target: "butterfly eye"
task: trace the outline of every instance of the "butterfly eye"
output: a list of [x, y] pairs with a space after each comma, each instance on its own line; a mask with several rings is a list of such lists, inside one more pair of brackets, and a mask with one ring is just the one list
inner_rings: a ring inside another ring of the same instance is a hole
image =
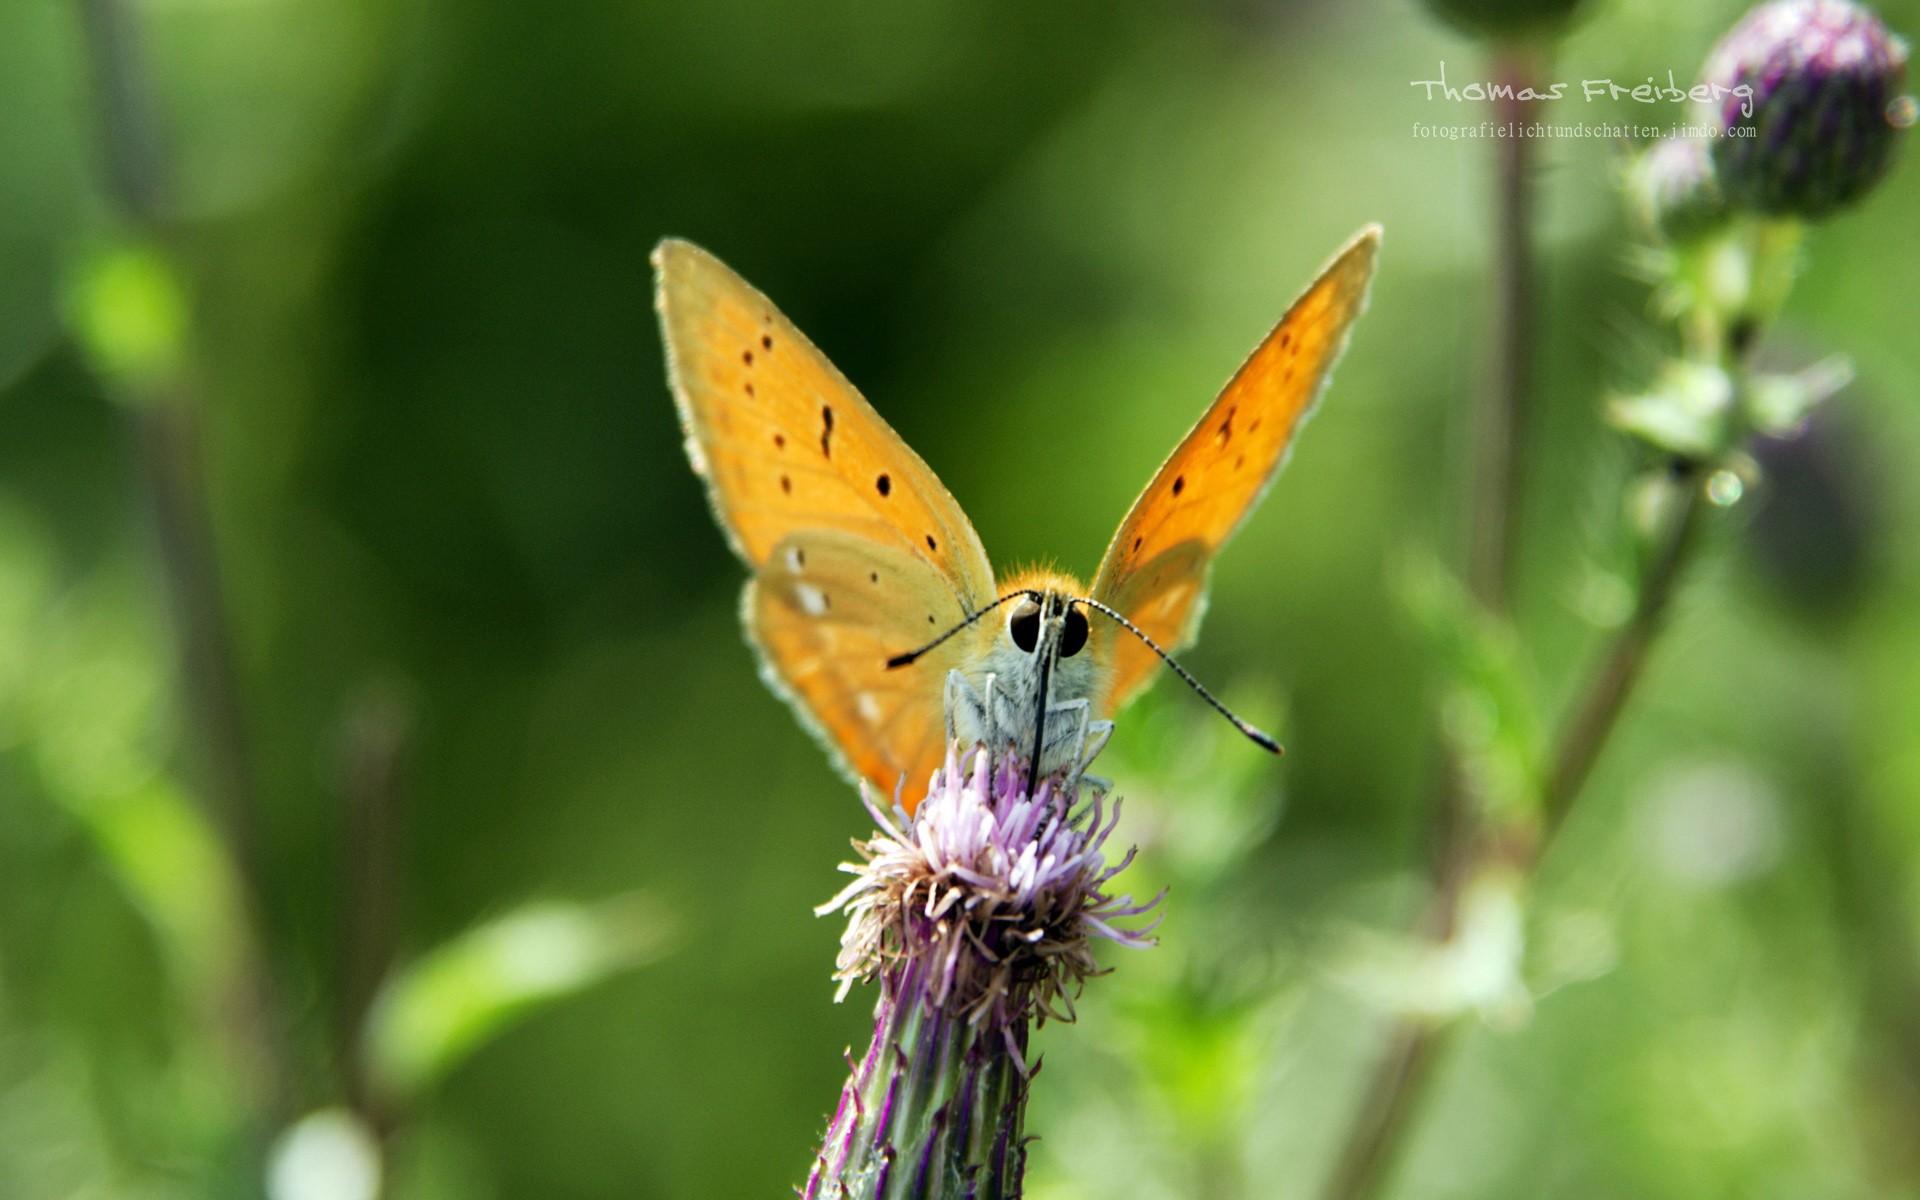
[[1059, 651], [1060, 657], [1072, 657], [1084, 648], [1089, 634], [1089, 625], [1086, 615], [1077, 608], [1069, 608], [1064, 621]]
[[1041, 610], [1038, 605], [1028, 602], [1017, 607], [1009, 621], [1009, 632], [1016, 646], [1023, 652], [1032, 653], [1037, 646], [1041, 620]]

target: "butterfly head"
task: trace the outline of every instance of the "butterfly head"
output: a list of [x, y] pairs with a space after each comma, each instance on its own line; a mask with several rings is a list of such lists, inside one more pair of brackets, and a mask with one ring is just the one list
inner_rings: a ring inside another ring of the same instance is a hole
[[1019, 574], [1005, 584], [1004, 617], [981, 630], [962, 670], [979, 689], [991, 678], [993, 694], [1001, 698], [1007, 710], [988, 725], [1029, 753], [1035, 775], [1055, 769], [1071, 752], [1078, 731], [1090, 716], [1099, 676], [1097, 635], [1084, 602], [1085, 589], [1076, 579], [1050, 571], [1032, 571]]
[[1012, 578], [1001, 593], [1014, 595], [981, 655], [983, 668], [1006, 678], [1036, 680], [1044, 673], [1054, 700], [1073, 700], [1090, 694], [1096, 671], [1095, 636], [1083, 598], [1086, 594], [1084, 586], [1070, 576], [1050, 571], [1028, 571]]
[[1038, 660], [1044, 657], [1056, 661], [1081, 657], [1086, 650], [1091, 632], [1086, 612], [1071, 590], [1030, 591], [1011, 604], [1004, 630], [1005, 638], [1017, 653]]

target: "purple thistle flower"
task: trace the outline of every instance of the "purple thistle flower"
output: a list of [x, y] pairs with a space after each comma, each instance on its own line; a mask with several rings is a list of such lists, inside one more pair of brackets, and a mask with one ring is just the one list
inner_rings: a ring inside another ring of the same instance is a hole
[[1143, 904], [1105, 888], [1132, 861], [1132, 851], [1109, 866], [1103, 849], [1119, 818], [1120, 805], [1092, 787], [1090, 801], [1081, 804], [1076, 770], [1044, 779], [1029, 796], [1023, 759], [952, 746], [926, 797], [910, 817], [896, 805], [886, 812], [862, 789], [878, 831], [854, 846], [861, 861], [842, 865], [855, 879], [817, 912], [843, 912], [848, 920], [835, 972], [842, 1000], [856, 982], [880, 981], [873, 1038], [862, 1061], [854, 1064], [802, 1195], [805, 1200], [904, 1196], [988, 1198], [1019, 1196], [1025, 1163], [1024, 1111], [1029, 1083], [1037, 1068], [1027, 1057], [1029, 1027], [1046, 1019], [1073, 1020], [1073, 1000], [1088, 977], [1103, 973], [1092, 951], [1097, 941], [1138, 949], [1152, 945], [1151, 927], [1127, 928], [1121, 923], [1155, 910], [1161, 897]]
[[1718, 89], [1709, 107], [1723, 134], [1714, 139], [1713, 154], [1722, 188], [1733, 206], [1764, 214], [1818, 218], [1854, 201], [1876, 184], [1889, 165], [1899, 131], [1892, 114], [1904, 80], [1908, 49], [1870, 10], [1849, 0], [1771, 0], [1752, 9], [1715, 47], [1703, 68], [1702, 81]]

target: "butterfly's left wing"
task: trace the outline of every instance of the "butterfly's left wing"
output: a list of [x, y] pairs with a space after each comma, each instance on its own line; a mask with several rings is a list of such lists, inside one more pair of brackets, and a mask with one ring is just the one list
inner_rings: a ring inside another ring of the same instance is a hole
[[885, 668], [888, 657], [916, 648], [978, 609], [991, 594], [993, 575], [975, 530], [931, 470], [773, 304], [713, 256], [685, 241], [667, 240], [655, 251], [659, 306], [672, 386], [695, 471], [706, 480], [713, 508], [732, 545], [753, 571], [742, 616], [766, 677], [842, 765], [890, 795], [904, 776], [910, 806], [941, 759], [944, 732], [943, 685], [957, 643], [898, 671]]
[[[1215, 554], [1254, 506], [1281, 467], [1296, 430], [1322, 392], [1366, 298], [1381, 231], [1369, 225], [1342, 249], [1245, 363], [1137, 499], [1105, 553], [1093, 585], [1093, 597], [1119, 610], [1170, 652], [1190, 641], [1204, 608], [1207, 575]], [[1158, 659], [1136, 639], [1117, 637], [1103, 640], [1112, 648], [1104, 711], [1118, 710], [1149, 681]]]

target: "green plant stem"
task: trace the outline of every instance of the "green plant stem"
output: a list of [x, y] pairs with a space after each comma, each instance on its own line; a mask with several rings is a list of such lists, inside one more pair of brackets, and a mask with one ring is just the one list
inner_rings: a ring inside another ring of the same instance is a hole
[[[1521, 500], [1521, 464], [1534, 337], [1532, 278], [1533, 140], [1524, 136], [1495, 139], [1492, 279], [1494, 294], [1491, 373], [1473, 413], [1467, 573], [1469, 590], [1491, 612], [1502, 614], [1509, 608], [1513, 554]], [[1495, 51], [1489, 76], [1510, 88], [1494, 104], [1495, 123], [1518, 126], [1528, 121], [1530, 103], [1516, 97], [1533, 83], [1538, 72], [1534, 49], [1512, 44]]]
[[[1521, 848], [1522, 868], [1530, 870], [1558, 831], [1640, 678], [1652, 646], [1668, 612], [1678, 584], [1697, 544], [1706, 502], [1700, 472], [1692, 470], [1676, 511], [1670, 516], [1631, 617], [1609, 639], [1589, 680], [1574, 702], [1571, 717], [1555, 740], [1542, 789], [1543, 828]], [[1424, 1093], [1456, 1023], [1406, 1015], [1396, 1021], [1388, 1038], [1388, 1049], [1372, 1071], [1323, 1195], [1329, 1200], [1359, 1200], [1379, 1193], [1414, 1122]], [[1428, 937], [1442, 937], [1455, 924], [1458, 886], [1436, 889], [1420, 925]], [[1478, 847], [1468, 847], [1457, 860], [1470, 863]]]
[[[1522, 502], [1521, 471], [1529, 386], [1533, 370], [1533, 140], [1512, 136], [1495, 141], [1493, 165], [1493, 247], [1491, 265], [1495, 308], [1492, 315], [1490, 367], [1486, 384], [1476, 392], [1470, 420], [1465, 573], [1469, 592], [1486, 611], [1504, 618], [1511, 605], [1512, 565]], [[1474, 837], [1474, 822], [1457, 766], [1442, 757], [1436, 769], [1432, 872], [1435, 889], [1449, 895], [1459, 888]], [[1488, 75], [1508, 87], [1493, 103], [1493, 117], [1500, 125], [1519, 126], [1529, 121], [1531, 101], [1518, 99], [1541, 75], [1540, 51], [1529, 43], [1510, 43], [1494, 49]], [[1441, 935], [1450, 928], [1451, 900], [1437, 916]]]
[[[1510, 608], [1512, 566], [1521, 500], [1520, 471], [1533, 348], [1532, 139], [1510, 136], [1495, 142], [1492, 271], [1495, 303], [1490, 374], [1471, 412], [1465, 577], [1470, 593], [1488, 612], [1504, 617]], [[1411, 1019], [1400, 1022], [1390, 1034], [1388, 1048], [1370, 1077], [1324, 1194], [1331, 1199], [1372, 1195], [1441, 1052], [1447, 1028]], [[1452, 934], [1460, 893], [1472, 864], [1478, 829], [1457, 764], [1443, 754], [1437, 772], [1431, 897], [1419, 925], [1424, 936], [1439, 940]], [[1510, 43], [1495, 49], [1489, 75], [1509, 87], [1494, 103], [1494, 119], [1500, 124], [1521, 125], [1529, 119], [1529, 103], [1516, 97], [1534, 81], [1539, 69], [1535, 47]]]
[[1543, 820], [1542, 845], [1560, 827], [1604, 746], [1644, 668], [1651, 647], [1668, 612], [1680, 575], [1697, 541], [1706, 505], [1701, 469], [1689, 466], [1678, 510], [1670, 519], [1669, 531], [1651, 565], [1630, 618], [1612, 637], [1595, 673], [1581, 693], [1571, 718], [1556, 741], [1541, 791]]
[[[269, 1131], [289, 1115], [291, 1074], [273, 976], [265, 958], [265, 868], [255, 816], [258, 811], [237, 673], [205, 497], [192, 391], [182, 371], [170, 378], [116, 381], [131, 418], [141, 489], [151, 514], [158, 559], [177, 637], [182, 704], [198, 737], [203, 786], [242, 883], [242, 978], [233, 982], [235, 1015], [223, 1031], [234, 1043]], [[158, 115], [141, 51], [139, 23], [127, 0], [78, 0], [91, 61], [106, 189], [126, 225], [157, 245], [167, 241], [166, 207], [171, 184]]]
[[1451, 1024], [1401, 1018], [1390, 1032], [1388, 1048], [1371, 1072], [1323, 1194], [1329, 1200], [1370, 1196], [1377, 1193], [1396, 1157], [1397, 1150], [1453, 1029]]
[[394, 688], [376, 685], [355, 705], [346, 722], [341, 788], [346, 826], [341, 879], [340, 984], [334, 1016], [334, 1062], [350, 1106], [384, 1144], [402, 1120], [398, 1098], [375, 1083], [364, 1043], [368, 1014], [396, 959], [396, 919], [401, 897], [400, 849], [405, 839], [405, 770], [410, 748], [412, 724], [410, 704]]

